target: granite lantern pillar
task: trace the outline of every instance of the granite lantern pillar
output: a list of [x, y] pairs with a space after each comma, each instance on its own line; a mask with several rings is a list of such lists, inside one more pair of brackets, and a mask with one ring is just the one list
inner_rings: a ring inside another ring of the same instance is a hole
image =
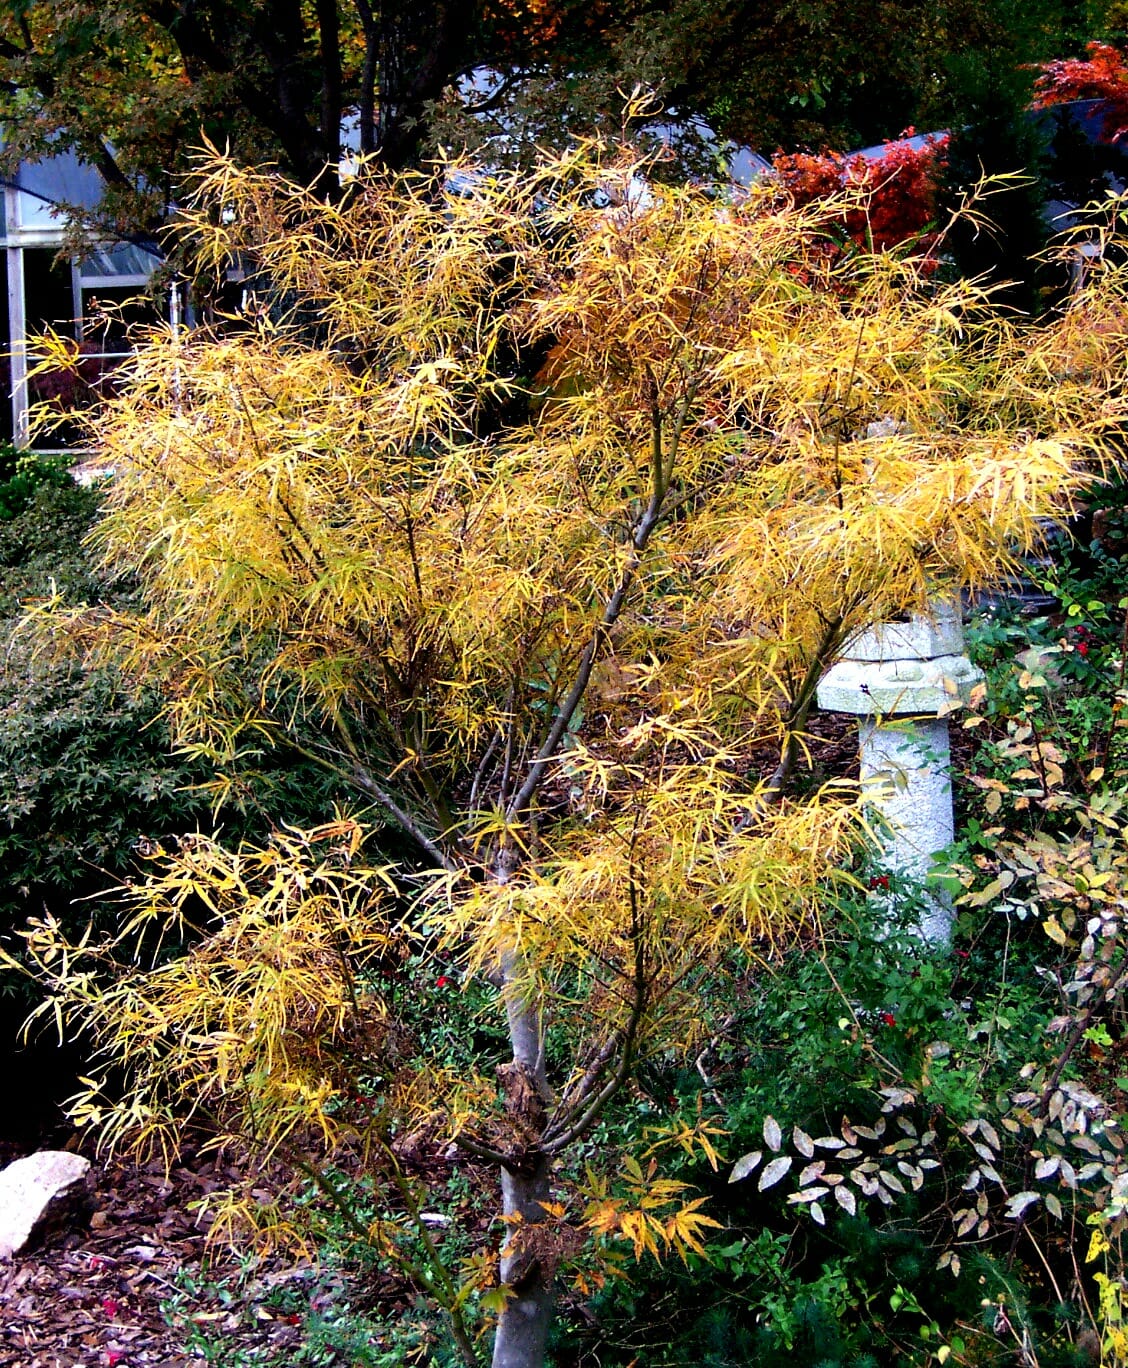
[[918, 925], [922, 940], [941, 947], [949, 943], [953, 911], [950, 895], [924, 884], [935, 854], [954, 840], [954, 829], [947, 713], [955, 703], [968, 703], [973, 688], [984, 677], [965, 655], [958, 604], [939, 604], [932, 616], [915, 615], [906, 622], [886, 623], [854, 636], [819, 684], [816, 701], [823, 710], [854, 714], [859, 719], [860, 771], [864, 797], [876, 812], [888, 868], [921, 885], [922, 909]]

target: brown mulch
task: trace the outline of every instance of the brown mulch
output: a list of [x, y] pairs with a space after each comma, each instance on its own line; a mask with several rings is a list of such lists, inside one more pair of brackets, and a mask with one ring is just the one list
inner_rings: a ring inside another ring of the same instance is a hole
[[138, 1169], [112, 1165], [98, 1172], [96, 1207], [88, 1229], [70, 1232], [59, 1242], [0, 1264], [0, 1367], [11, 1368], [180, 1368], [205, 1362], [204, 1340], [222, 1340], [226, 1351], [255, 1349], [255, 1356], [285, 1362], [302, 1337], [301, 1318], [268, 1305], [285, 1286], [309, 1292], [314, 1280], [310, 1265], [258, 1264], [248, 1283], [242, 1283], [239, 1263], [233, 1255], [204, 1258], [204, 1233], [190, 1207], [194, 1200], [227, 1181], [222, 1164], [196, 1156], [166, 1174], [161, 1163]]
[[859, 743], [858, 718], [851, 715], [814, 710], [807, 726], [807, 744], [813, 780], [824, 782], [832, 777], [857, 779], [859, 771]]

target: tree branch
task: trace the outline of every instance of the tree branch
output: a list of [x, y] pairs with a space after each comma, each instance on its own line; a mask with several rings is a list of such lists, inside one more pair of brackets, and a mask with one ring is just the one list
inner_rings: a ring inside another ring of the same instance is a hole
[[316, 0], [316, 18], [322, 58], [322, 83], [320, 121], [320, 130], [326, 167], [326, 179], [336, 183], [341, 154], [342, 67], [337, 0]]
[[635, 874], [634, 853], [636, 831], [633, 835], [629, 883], [633, 956], [633, 978], [634, 998], [622, 1040], [619, 1062], [612, 1076], [578, 1118], [576, 1114], [584, 1105], [584, 1098], [579, 1095], [576, 1107], [569, 1109], [569, 1114], [548, 1122], [542, 1140], [542, 1148], [546, 1154], [557, 1154], [584, 1135], [594, 1123], [604, 1108], [626, 1082], [633, 1060], [635, 1043], [646, 1009], [649, 994], [647, 978], [643, 920]]
[[460, 868], [434, 839], [428, 835], [416, 818], [405, 809], [361, 763], [355, 762], [352, 771], [353, 782], [363, 791], [375, 798], [395, 820], [402, 829], [448, 873], [457, 873]]
[[454, 1137], [453, 1143], [470, 1154], [485, 1161], [501, 1167], [512, 1161], [512, 1157], [463, 1133], [460, 1133]]
[[[234, 96], [250, 115], [274, 135], [290, 160], [296, 173], [305, 180], [312, 179], [320, 169], [319, 148], [315, 131], [300, 110], [295, 111], [288, 91], [275, 92], [264, 88], [248, 78], [238, 45], [230, 48], [218, 43], [201, 21], [194, 5], [176, 3], [172, 0], [144, 0], [142, 12], [169, 35], [176, 44], [191, 79], [195, 80], [201, 71], [230, 78]], [[283, 44], [292, 62], [297, 56], [289, 44]], [[270, 61], [271, 75], [277, 79], [280, 73]]]
[[400, 828], [440, 867], [449, 873], [457, 873], [461, 868], [427, 832], [417, 818], [406, 809], [372, 774], [358, 758], [350, 757], [348, 763], [334, 761], [287, 735], [283, 729], [279, 728], [277, 740], [285, 747], [351, 783], [362, 792], [375, 799]]
[[356, 8], [361, 21], [365, 44], [364, 59], [361, 72], [359, 101], [360, 147], [362, 155], [371, 156], [376, 150], [375, 90], [379, 60], [379, 33], [372, 7], [368, 0], [355, 0]]
[[831, 658], [841, 644], [841, 630], [849, 610], [845, 609], [828, 620], [799, 689], [785, 719], [785, 738], [780, 759], [769, 781], [760, 794], [760, 804], [765, 806], [777, 800], [782, 794], [792, 774], [798, 754], [798, 736], [805, 726], [816, 697], [818, 683], [828, 667]]
[[619, 617], [649, 541], [661, 519], [664, 502], [669, 489], [682, 431], [697, 388], [695, 384], [687, 388], [671, 433], [668, 460], [664, 455], [662, 415], [655, 396], [652, 408], [651, 491], [647, 506], [631, 536], [631, 553], [622, 569], [617, 583], [580, 657], [574, 682], [563, 701], [521, 787], [506, 807], [507, 820], [516, 821], [523, 815], [539, 786], [549, 762], [556, 752], [586, 691], [599, 649]]
[[394, 127], [384, 127], [378, 153], [385, 166], [396, 170], [410, 161], [423, 141], [423, 116], [426, 102], [437, 98], [455, 73], [462, 69], [461, 55], [470, 31], [470, 24], [474, 12], [471, 6], [447, 0], [440, 0], [430, 32], [431, 42], [418, 64], [411, 82], [398, 100]]

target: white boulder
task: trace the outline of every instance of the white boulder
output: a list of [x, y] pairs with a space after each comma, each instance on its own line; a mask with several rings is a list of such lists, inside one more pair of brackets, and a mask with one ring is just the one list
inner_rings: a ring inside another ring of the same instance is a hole
[[65, 1151], [41, 1151], [15, 1161], [0, 1171], [0, 1259], [6, 1259], [38, 1244], [54, 1232], [88, 1216], [92, 1198], [91, 1165], [87, 1158]]

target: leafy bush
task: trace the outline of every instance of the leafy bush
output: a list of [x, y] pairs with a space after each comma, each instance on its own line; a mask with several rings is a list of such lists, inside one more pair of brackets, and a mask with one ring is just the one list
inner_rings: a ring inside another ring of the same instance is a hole
[[712, 1038], [695, 1071], [650, 1062], [639, 1115], [617, 1118], [625, 1128], [671, 1127], [701, 1111], [724, 1136], [730, 1183], [687, 1159], [680, 1175], [710, 1192], [709, 1212], [723, 1223], [708, 1241], [710, 1262], [605, 1287], [581, 1332], [596, 1362], [666, 1368], [684, 1365], [920, 1363], [1069, 1365], [1128, 1362], [1128, 1290], [1121, 1257], [1128, 1187], [1123, 1128], [1128, 1121], [1128, 1021], [1123, 984], [1128, 971], [1128, 828], [1125, 823], [1124, 565], [1112, 534], [1060, 557], [1051, 581], [1062, 611], [1034, 621], [996, 611], [972, 626], [971, 646], [989, 675], [988, 689], [963, 727], [966, 773], [958, 775], [962, 821], [949, 869], [963, 885], [956, 941], [949, 958], [926, 952], [909, 937], [914, 893], [880, 868], [860, 880], [883, 890], [880, 920], [865, 903], [838, 900], [823, 953], [796, 952], [778, 976], [749, 969], [737, 1000], [700, 1003]]
[[81, 543], [96, 514], [102, 498], [98, 489], [79, 487], [68, 478], [64, 484], [47, 483], [39, 485], [25, 506], [11, 518], [0, 520], [0, 619], [9, 620], [17, 617], [25, 600], [50, 594], [53, 581], [58, 590], [94, 602], [102, 591]]
[[[102, 499], [99, 490], [78, 487], [68, 478], [39, 483], [20, 512], [0, 524], [0, 621], [7, 620], [5, 669], [0, 674], [0, 935], [8, 935], [31, 915], [49, 914], [77, 933], [100, 909], [95, 897], [123, 880], [147, 845], [212, 824], [210, 795], [204, 787], [214, 773], [205, 763], [173, 753], [155, 689], [137, 694], [110, 668], [84, 669], [80, 662], [51, 660], [11, 629], [22, 602], [61, 591], [88, 602], [129, 603], [134, 588], [126, 579], [108, 587], [97, 575], [82, 543]], [[268, 830], [273, 821], [330, 811], [334, 795], [319, 773], [301, 764], [281, 763], [266, 754], [255, 773], [239, 774], [235, 794], [240, 800], [225, 815], [229, 836]]]
[[[1072, 1261], [1082, 1268], [1089, 1236], [1084, 1222], [1122, 1163], [1117, 1128], [1090, 1091], [1090, 1056], [1073, 1048], [1086, 1007], [1075, 1003], [1064, 1026], [1053, 979], [1031, 973], [1015, 954], [1005, 974], [968, 925], [951, 961], [939, 960], [863, 907], [841, 907], [839, 929], [822, 955], [798, 952], [778, 976], [749, 975], [742, 998], [712, 1020], [717, 1032], [699, 1070], [651, 1077], [645, 1114], [634, 1119], [640, 1133], [690, 1120], [702, 1107], [724, 1136], [727, 1163], [718, 1176], [687, 1158], [681, 1174], [709, 1192], [708, 1212], [723, 1223], [709, 1241], [708, 1264], [691, 1256], [685, 1269], [641, 1270], [628, 1285], [610, 1283], [566, 1334], [583, 1336], [592, 1362], [657, 1368], [814, 1363], [856, 1368], [873, 1363], [1013, 1363], [1017, 1347], [1027, 1342], [1041, 1368], [1081, 1363], [1094, 1330], [1069, 1295]], [[1039, 1136], [1031, 1129], [1041, 1099], [1048, 1105]], [[1093, 1159], [1088, 1149], [1109, 1151], [1110, 1165]]]
[[8, 521], [16, 517], [27, 508], [40, 488], [66, 488], [72, 484], [68, 470], [69, 458], [65, 456], [51, 456], [22, 452], [8, 444], [0, 444], [0, 522]]

